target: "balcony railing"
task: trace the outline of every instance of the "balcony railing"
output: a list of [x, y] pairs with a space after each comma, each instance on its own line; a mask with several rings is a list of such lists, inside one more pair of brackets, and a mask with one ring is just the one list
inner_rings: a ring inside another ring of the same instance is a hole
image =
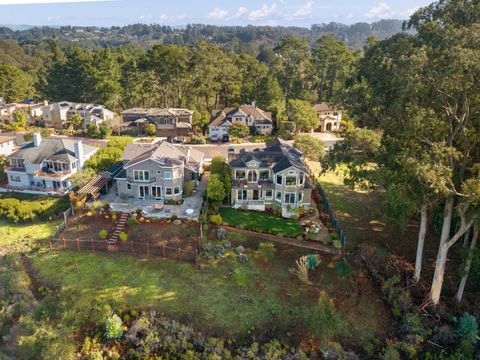
[[128, 177], [127, 175], [127, 181], [131, 183], [143, 183], [145, 184], [152, 183], [156, 182], [156, 178], [154, 177], [150, 177], [149, 179], [145, 180], [134, 179], [133, 177]]
[[245, 179], [240, 179], [242, 180], [233, 180], [232, 182], [233, 186], [237, 186], [242, 187], [240, 186], [246, 187], [250, 186], [253, 187], [258, 188], [258, 186], [265, 186], [265, 187], [274, 185], [272, 180], [261, 180], [261, 179], [255, 182], [250, 182]]
[[26, 168], [24, 167], [5, 166], [5, 171], [10, 171], [25, 172], [26, 170]]
[[62, 178], [66, 176], [71, 174], [71, 172], [69, 171], [60, 171], [42, 170], [38, 170], [34, 172], [34, 176], [38, 177], [57, 178]]

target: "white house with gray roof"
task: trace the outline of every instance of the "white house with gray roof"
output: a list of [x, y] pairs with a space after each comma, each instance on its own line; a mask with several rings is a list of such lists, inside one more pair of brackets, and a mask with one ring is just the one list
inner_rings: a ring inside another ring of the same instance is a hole
[[85, 129], [91, 122], [97, 126], [106, 121], [113, 120], [115, 116], [114, 112], [104, 107], [106, 106], [87, 103], [77, 103], [65, 101], [49, 104], [42, 108], [43, 126], [60, 130], [64, 128], [67, 121], [71, 119], [78, 114], [83, 120], [83, 128]]
[[62, 194], [68, 191], [73, 187], [69, 179], [71, 176], [83, 168], [84, 164], [90, 157], [94, 155], [98, 148], [85, 144], [79, 140], [75, 140], [59, 138], [52, 138], [42, 139], [40, 133], [35, 133], [33, 141], [27, 144], [7, 157], [9, 164], [5, 169], [8, 181], [8, 188], [19, 191], [36, 193], [39, 192], [44, 192], [56, 194]]
[[222, 140], [224, 136], [228, 135], [228, 131], [231, 125], [235, 123], [241, 123], [250, 127], [255, 127], [257, 134], [268, 135], [272, 134], [273, 126], [272, 116], [270, 112], [267, 112], [255, 106], [255, 102], [251, 105], [244, 105], [234, 108], [228, 107], [221, 110], [217, 110], [213, 111], [211, 120], [208, 126], [208, 132], [210, 140], [215, 141]]

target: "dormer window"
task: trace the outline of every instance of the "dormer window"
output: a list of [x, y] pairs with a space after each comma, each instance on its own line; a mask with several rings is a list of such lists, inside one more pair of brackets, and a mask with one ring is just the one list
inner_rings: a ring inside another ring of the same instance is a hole
[[292, 176], [290, 175], [286, 177], [286, 186], [296, 186], [297, 178], [296, 176]]

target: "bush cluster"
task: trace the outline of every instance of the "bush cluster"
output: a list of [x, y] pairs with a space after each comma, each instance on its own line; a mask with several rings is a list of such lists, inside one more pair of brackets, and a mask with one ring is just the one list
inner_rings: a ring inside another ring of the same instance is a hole
[[38, 219], [43, 220], [51, 219], [62, 212], [68, 209], [70, 205], [67, 198], [45, 197], [33, 200], [21, 200], [14, 198], [8, 198], [0, 199], [0, 217], [1, 217], [10, 222], [26, 222], [33, 221]]

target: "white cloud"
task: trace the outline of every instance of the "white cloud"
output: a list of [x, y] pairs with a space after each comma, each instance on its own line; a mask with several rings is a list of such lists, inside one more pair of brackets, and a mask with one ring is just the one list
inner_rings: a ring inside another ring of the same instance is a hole
[[219, 20], [225, 19], [228, 15], [228, 11], [219, 8], [215, 8], [212, 12], [208, 14], [208, 18], [210, 19]]
[[380, 2], [380, 3], [372, 8], [365, 16], [370, 19], [377, 18], [388, 18], [392, 17], [395, 13], [395, 12], [391, 10], [390, 6], [388, 4], [384, 2]]
[[91, 2], [95, 2], [114, 1], [118, 1], [116, 0], [0, 0], [0, 5], [13, 5], [34, 4], [40, 4], [61, 3], [72, 3]]
[[56, 22], [61, 20], [62, 18], [59, 16], [49, 16], [47, 19], [48, 22]]
[[249, 14], [249, 20], [253, 21], [260, 20], [272, 15], [278, 14], [280, 11], [277, 4], [273, 3], [271, 6], [267, 6], [265, 3], [260, 9], [252, 11]]
[[401, 15], [407, 16], [409, 17], [415, 13], [416, 11], [420, 9], [420, 7], [412, 7], [414, 8], [410, 8], [405, 11], [406, 12], [401, 13]]
[[314, 1], [308, 1], [307, 3], [302, 6], [296, 11], [293, 13], [292, 17], [296, 19], [303, 19], [309, 16], [313, 11]]
[[235, 19], [243, 17], [247, 12], [248, 14], [248, 8], [244, 6], [240, 6], [237, 11], [233, 16], [230, 17], [233, 19]]

